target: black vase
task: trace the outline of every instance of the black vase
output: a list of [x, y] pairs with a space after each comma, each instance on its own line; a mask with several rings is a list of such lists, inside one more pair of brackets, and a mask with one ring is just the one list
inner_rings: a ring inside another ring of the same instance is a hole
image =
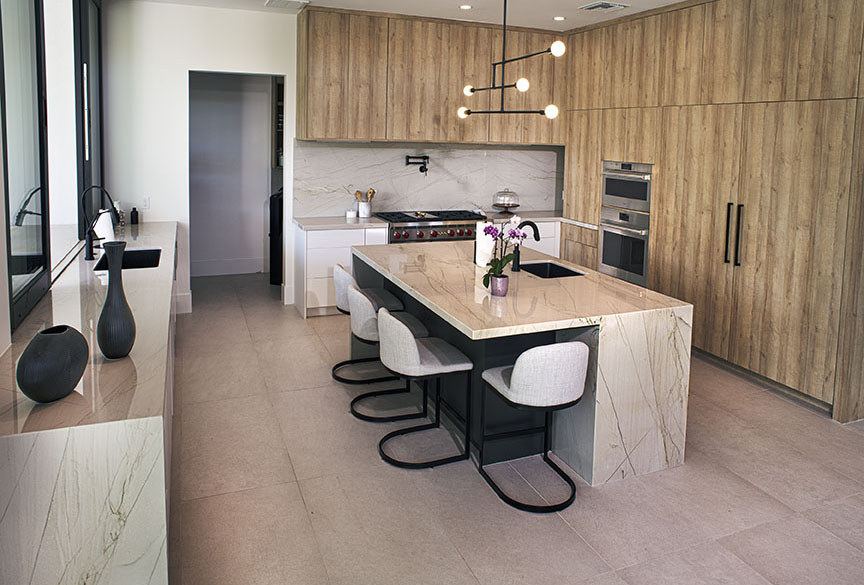
[[109, 359], [117, 359], [127, 356], [134, 345], [136, 334], [136, 328], [134, 318], [125, 296], [122, 281], [122, 263], [126, 243], [119, 241], [104, 242], [102, 246], [107, 259], [109, 279], [107, 295], [97, 327], [97, 339], [99, 347], [105, 357]]
[[81, 378], [86, 367], [89, 355], [89, 347], [83, 335], [75, 329], [66, 325], [60, 325], [38, 332], [22, 353], [17, 366], [16, 377], [19, 388], [27, 397], [36, 402], [47, 403], [61, 399], [71, 393]]

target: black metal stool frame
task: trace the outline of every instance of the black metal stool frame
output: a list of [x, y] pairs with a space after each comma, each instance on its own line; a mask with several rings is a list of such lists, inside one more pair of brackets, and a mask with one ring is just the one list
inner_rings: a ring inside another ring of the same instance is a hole
[[[551, 513], [560, 511], [572, 504], [575, 499], [576, 487], [572, 479], [553, 461], [548, 456], [551, 446], [551, 431], [553, 411], [566, 409], [580, 402], [581, 398], [571, 402], [551, 407], [537, 407], [513, 403], [490, 385], [484, 381], [481, 388], [480, 411], [480, 431], [477, 466], [479, 472], [500, 499], [511, 506], [524, 511], [535, 513]], [[564, 500], [555, 504], [543, 505], [528, 504], [517, 500], [506, 494], [487, 473], [484, 468], [483, 459], [484, 442], [531, 434], [536, 434], [542, 432], [544, 436], [544, 449], [542, 455], [543, 461], [564, 480], [570, 489], [570, 495]], [[487, 387], [496, 393], [505, 403], [514, 408], [522, 410], [539, 411], [544, 411], [545, 418], [543, 427], [535, 427], [485, 435], [485, 400]]]
[[[469, 459], [470, 455], [471, 437], [470, 425], [471, 417], [471, 369], [463, 372], [454, 372], [417, 377], [400, 375], [393, 371], [393, 373], [407, 380], [408, 385], [412, 381], [424, 383], [424, 410], [429, 380], [436, 379], [435, 398], [435, 419], [429, 423], [401, 429], [388, 433], [379, 441], [378, 450], [380, 457], [386, 462], [397, 467], [409, 469], [426, 469], [446, 464]], [[385, 453], [383, 448], [385, 443], [396, 437], [415, 433], [440, 427], [441, 401], [441, 378], [446, 375], [463, 374], [467, 374], [466, 399], [466, 412], [464, 429], [464, 450], [461, 454], [420, 462], [408, 462], [399, 460]]]
[[[348, 366], [363, 363], [370, 363], [380, 360], [376, 357], [367, 358], [351, 359], [339, 362], [332, 367], [331, 371], [331, 375], [333, 379], [341, 383], [351, 385], [360, 385], [385, 382], [398, 379], [398, 377], [393, 375], [368, 379], [356, 379], [346, 378], [338, 374], [337, 371], [342, 368]], [[359, 341], [368, 345], [378, 345], [378, 341], [370, 341], [362, 339], [351, 333], [351, 338]], [[399, 389], [400, 392], [404, 390]]]

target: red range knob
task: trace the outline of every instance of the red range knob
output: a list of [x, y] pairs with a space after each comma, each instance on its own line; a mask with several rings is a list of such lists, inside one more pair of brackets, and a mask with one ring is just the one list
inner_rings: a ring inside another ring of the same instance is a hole
[[457, 233], [458, 233], [459, 236], [463, 236], [465, 232], [464, 231], [463, 229], [459, 229]]
[[472, 236], [473, 233], [471, 229], [467, 229], [465, 233], [466, 233], [467, 236]]
[[422, 231], [418, 231], [416, 234], [418, 238], [422, 239], [423, 237], [424, 239], [424, 232]]
[[438, 232], [434, 230], [430, 232], [430, 237], [435, 238], [438, 236]]
[[455, 235], [455, 231], [451, 229], [451, 230], [448, 231], [448, 235], [451, 237], [453, 237]]
[[397, 231], [398, 232], [394, 232], [393, 235], [394, 239], [400, 239], [401, 237], [401, 233]]
[[402, 234], [403, 239], [408, 239], [409, 237], [409, 233], [407, 231], [403, 231]]

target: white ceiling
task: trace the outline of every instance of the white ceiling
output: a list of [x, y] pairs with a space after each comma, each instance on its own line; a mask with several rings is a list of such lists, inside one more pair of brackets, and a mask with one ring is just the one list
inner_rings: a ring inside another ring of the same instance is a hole
[[[564, 31], [675, 3], [681, 0], [610, 0], [618, 3], [629, 4], [630, 8], [598, 14], [578, 9], [594, 0], [508, 0], [508, 25]], [[503, 0], [311, 0], [310, 5], [454, 19], [500, 24], [502, 19]], [[150, 0], [163, 2], [271, 12], [293, 13], [297, 10], [267, 7], [264, 0]], [[465, 11], [458, 8], [462, 4], [472, 5], [472, 10]], [[562, 22], [554, 21], [553, 16], [563, 16], [567, 19]]]

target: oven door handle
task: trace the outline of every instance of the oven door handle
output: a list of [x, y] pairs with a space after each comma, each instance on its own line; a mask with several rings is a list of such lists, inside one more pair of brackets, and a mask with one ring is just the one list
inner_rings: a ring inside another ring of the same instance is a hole
[[634, 235], [644, 237], [648, 235], [648, 229], [636, 229], [632, 228], [612, 222], [602, 222], [600, 226], [601, 230], [608, 231], [622, 235]]
[[621, 171], [609, 171], [607, 170], [602, 173], [604, 177], [609, 177], [637, 181], [651, 181], [652, 176], [649, 174]]

